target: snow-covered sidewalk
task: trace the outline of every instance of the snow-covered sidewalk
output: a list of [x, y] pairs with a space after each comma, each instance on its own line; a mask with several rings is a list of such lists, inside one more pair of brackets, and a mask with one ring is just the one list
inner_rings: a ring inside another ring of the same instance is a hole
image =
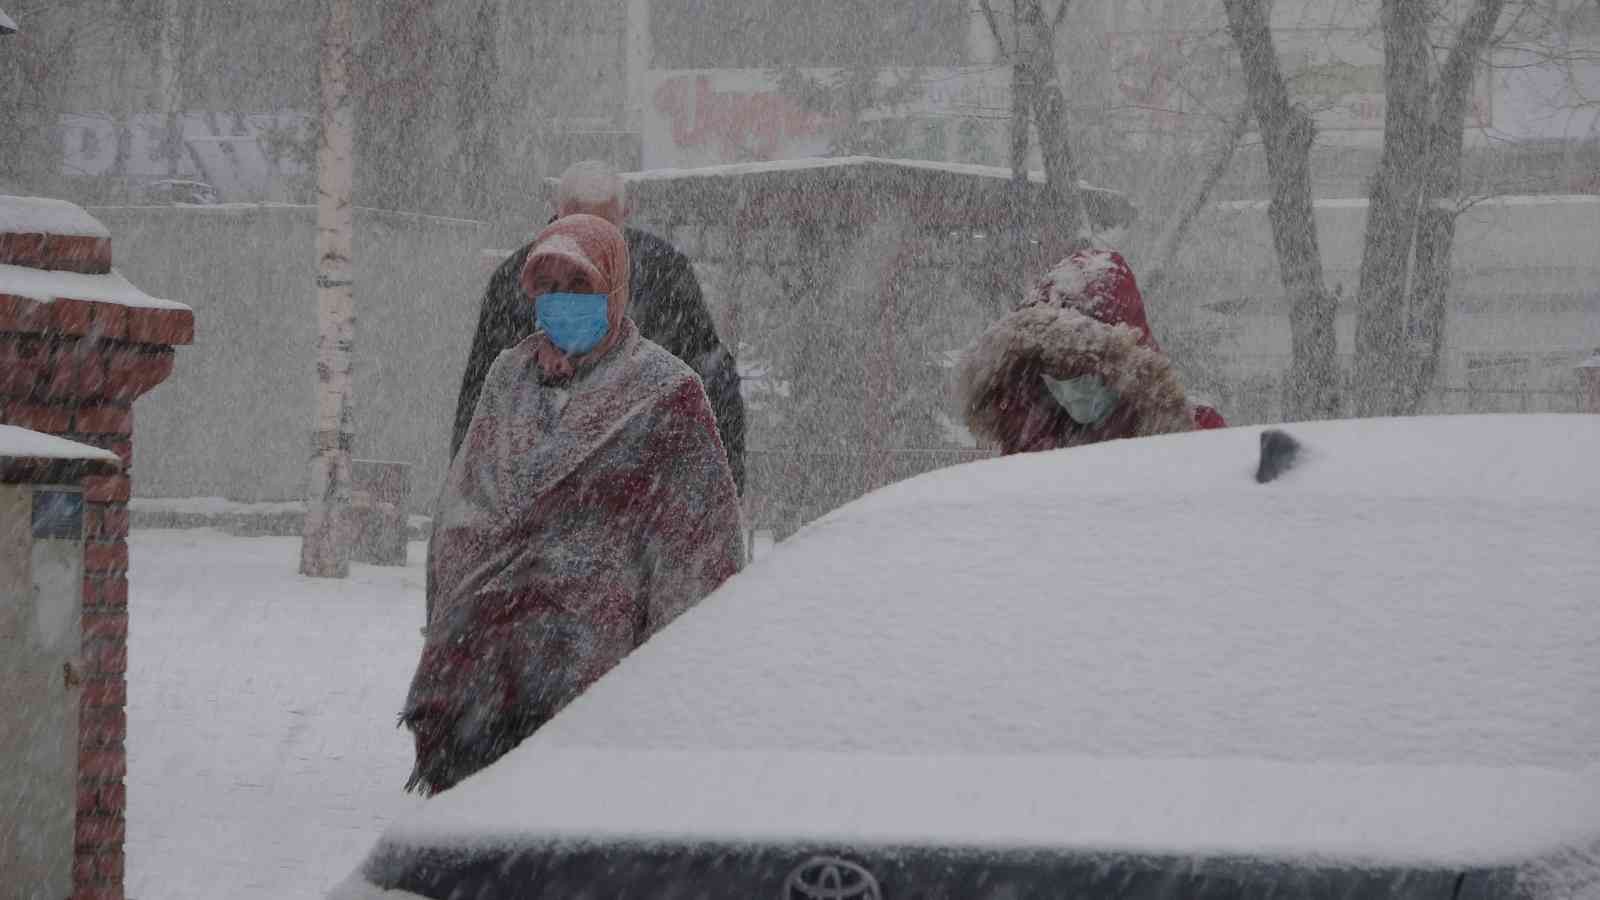
[[390, 819], [419, 801], [400, 791], [412, 761], [408, 734], [394, 725], [419, 650], [423, 597], [422, 544], [411, 545], [411, 564], [404, 568], [354, 567], [347, 581], [320, 581], [297, 576], [297, 538], [238, 538], [202, 528], [188, 531], [135, 531], [132, 535], [129, 668], [127, 893], [134, 900], [318, 897], [352, 870]]

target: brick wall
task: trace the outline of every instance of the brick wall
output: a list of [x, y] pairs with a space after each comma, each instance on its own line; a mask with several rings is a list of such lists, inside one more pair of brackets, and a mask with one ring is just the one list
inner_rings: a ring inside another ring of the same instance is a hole
[[[193, 313], [185, 309], [149, 308], [68, 297], [41, 299], [7, 295], [0, 279], [0, 422], [59, 436], [115, 452], [124, 462], [121, 473], [84, 478], [86, 501], [82, 636], [83, 679], [80, 697], [79, 761], [74, 879], [76, 900], [120, 900], [123, 896], [124, 871], [128, 606], [128, 511], [134, 455], [132, 436], [135, 401], [173, 372], [174, 346], [192, 341]], [[47, 235], [4, 234], [0, 236], [0, 264], [99, 276], [111, 272], [109, 239], [55, 239]]]

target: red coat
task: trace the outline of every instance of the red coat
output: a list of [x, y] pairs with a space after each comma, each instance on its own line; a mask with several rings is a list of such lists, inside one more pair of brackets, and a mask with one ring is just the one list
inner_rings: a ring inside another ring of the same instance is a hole
[[1198, 430], [1203, 430], [1227, 428], [1227, 422], [1214, 407], [1203, 405], [1197, 405], [1192, 408], [1195, 425]]
[[[1215, 408], [1190, 404], [1167, 357], [1153, 334], [1134, 274], [1120, 253], [1090, 248], [1070, 254], [1037, 284], [1020, 309], [990, 327], [963, 367], [962, 384], [968, 424], [975, 434], [993, 440], [1007, 453], [1054, 449], [1131, 437], [1227, 426]], [[1091, 427], [1075, 424], [1044, 390], [1040, 374], [1062, 379], [1097, 373], [1123, 400], [1106, 421]]]
[[[1069, 254], [1041, 282], [1030, 297], [1030, 302], [1043, 302], [1080, 311], [1107, 325], [1126, 325], [1139, 331], [1139, 345], [1163, 353], [1151, 329], [1134, 272], [1121, 255], [1114, 251], [1090, 248]], [[1209, 405], [1191, 405], [1191, 415], [1196, 429], [1203, 430], [1229, 427], [1219, 411]]]
[[1091, 248], [1070, 253], [1037, 284], [1026, 301], [1026, 305], [1044, 304], [1061, 308], [1074, 309], [1108, 325], [1128, 325], [1139, 333], [1139, 345], [1161, 353], [1160, 347], [1149, 325], [1143, 300], [1133, 272], [1121, 255], [1114, 251]]

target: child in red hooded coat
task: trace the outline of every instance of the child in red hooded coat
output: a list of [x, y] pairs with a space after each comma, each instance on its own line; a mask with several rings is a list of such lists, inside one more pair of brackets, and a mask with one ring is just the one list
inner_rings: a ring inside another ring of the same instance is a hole
[[987, 329], [965, 360], [960, 375], [966, 422], [975, 435], [997, 442], [1004, 454], [1074, 447], [1113, 439], [1227, 427], [1215, 408], [1190, 404], [1169, 360], [1152, 334], [1133, 273], [1118, 252], [1087, 247], [1067, 255], [1030, 293], [1021, 306]]

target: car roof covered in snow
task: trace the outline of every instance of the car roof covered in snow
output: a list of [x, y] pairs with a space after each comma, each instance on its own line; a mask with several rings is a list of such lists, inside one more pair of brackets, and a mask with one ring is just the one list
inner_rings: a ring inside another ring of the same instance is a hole
[[1526, 416], [1354, 421], [1289, 426], [1304, 447], [1297, 465], [1273, 483], [1256, 482], [1259, 427], [1130, 441], [968, 464], [897, 484], [840, 509], [803, 530], [648, 642], [517, 750], [392, 828], [391, 843], [604, 837], [807, 840], [1094, 848], [1445, 863], [1517, 860], [1600, 839], [1600, 472], [1600, 416]]

